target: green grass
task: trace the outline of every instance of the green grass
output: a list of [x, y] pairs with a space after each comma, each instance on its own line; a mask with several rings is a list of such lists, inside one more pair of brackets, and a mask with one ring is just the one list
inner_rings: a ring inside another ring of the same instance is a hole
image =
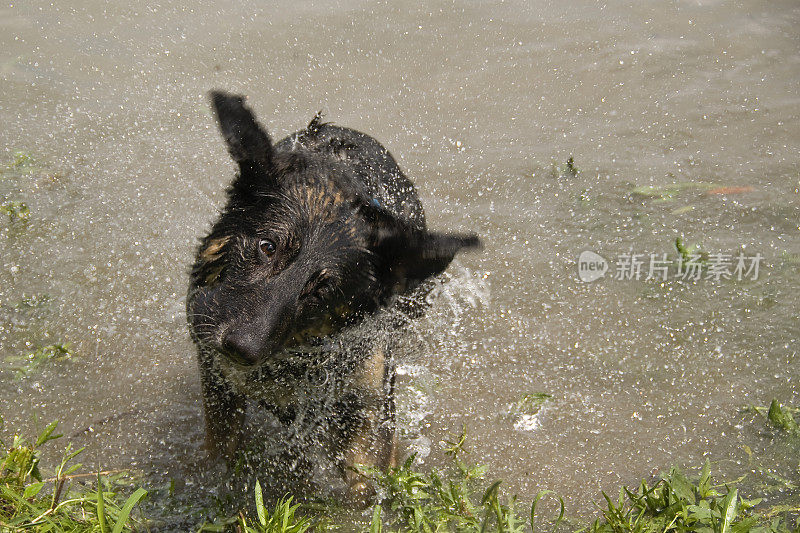
[[[703, 533], [800, 533], [800, 506], [793, 483], [774, 474], [771, 469], [751, 463], [751, 474], [762, 474], [771, 481], [771, 486], [760, 485], [766, 494], [781, 490], [789, 495], [784, 503], [767, 505], [761, 497], [747, 498], [739, 486], [750, 474], [745, 474], [734, 482], [720, 483], [712, 476], [711, 463], [707, 461], [698, 473], [692, 474], [673, 468], [662, 478], [653, 482], [642, 481], [634, 490], [624, 486], [614, 498], [602, 492], [604, 502], [597, 520], [581, 527], [576, 520], [565, 520], [564, 500], [548, 491], [540, 491], [532, 502], [522, 503], [515, 497], [503, 493], [501, 481], [488, 478], [486, 467], [473, 465], [464, 460], [466, 435], [463, 431], [458, 437], [448, 442], [445, 452], [450, 458], [450, 465], [444, 470], [435, 469], [426, 474], [415, 469], [413, 456], [400, 466], [385, 472], [365, 469], [362, 473], [370, 477], [382, 496], [382, 502], [372, 508], [370, 522], [362, 527], [368, 533], [410, 532], [492, 532], [505, 533], [573, 531], [580, 533], [698, 532]], [[245, 513], [207, 527], [202, 531], [239, 531], [253, 533], [330, 529], [330, 521], [324, 509], [293, 505], [291, 499], [282, 499], [271, 513], [263, 506], [258, 485], [255, 496], [258, 518], [248, 518]], [[796, 416], [800, 410], [773, 402], [771, 407], [750, 408], [766, 417], [776, 439], [795, 439]], [[551, 516], [538, 516], [536, 507], [545, 496], [554, 497], [559, 503], [557, 511]], [[545, 401], [547, 395], [538, 395], [530, 400]]]
[[238, 516], [220, 520], [212, 524], [204, 524], [200, 527], [199, 532], [224, 532], [233, 530], [239, 533], [303, 533], [311, 528], [315, 522], [312, 518], [299, 516], [298, 511], [301, 505], [292, 503], [293, 497], [286, 497], [279, 500], [272, 510], [267, 509], [263, 499], [260, 483], [256, 482], [254, 492], [257, 518], [251, 519], [241, 511]]
[[[73, 450], [71, 445], [66, 446], [60, 462], [53, 470], [50, 477], [45, 477], [40, 466], [40, 447], [62, 436], [55, 434], [57, 422], [53, 422], [43, 429], [35, 441], [30, 442], [16, 434], [9, 443], [0, 442], [4, 451], [0, 459], [0, 532], [28, 531], [61, 533], [66, 532], [85, 532], [118, 533], [135, 530], [136, 523], [131, 516], [132, 510], [147, 493], [144, 489], [136, 489], [125, 501], [103, 478], [101, 473], [78, 473], [83, 465], [74, 462], [83, 449]], [[84, 479], [97, 479], [95, 486], [77, 483]]]
[[[708, 460], [696, 475], [673, 468], [659, 480], [649, 483], [643, 480], [637, 488], [622, 487], [615, 498], [603, 493], [604, 504], [600, 509], [601, 516], [588, 525], [573, 527], [567, 525], [563, 500], [556, 495], [560, 508], [553, 517], [537, 516], [537, 505], [550, 491], [540, 491], [532, 502], [522, 504], [516, 497], [503, 494], [501, 481], [487, 478], [487, 467], [472, 465], [464, 460], [466, 435], [463, 431], [459, 437], [448, 442], [445, 451], [452, 461], [445, 471], [435, 469], [428, 473], [415, 470], [413, 456], [400, 466], [387, 472], [364, 470], [364, 475], [370, 476], [383, 497], [381, 504], [373, 506], [370, 523], [363, 528], [370, 533], [407, 532], [481, 532], [515, 533], [538, 531], [573, 531], [583, 533], [699, 532], [704, 533], [800, 533], [800, 501], [796, 501], [795, 484], [758, 465], [750, 465], [753, 473], [762, 474], [771, 480], [772, 486], [763, 486], [765, 492], [784, 491], [790, 498], [784, 503], [767, 506], [762, 498], [745, 498], [738, 485], [747, 478], [747, 473], [734, 482], [720, 483], [713, 478], [711, 464]], [[766, 417], [771, 427], [778, 429], [775, 439], [796, 438], [798, 408], [782, 406], [774, 400], [769, 408], [751, 408]], [[300, 524], [302, 528], [326, 523], [324, 513], [295, 505], [284, 498], [269, 517], [283, 516], [288, 524]], [[302, 531], [307, 529], [275, 529], [273, 525], [266, 527], [242, 514], [226, 522], [231, 531], [259, 532]], [[536, 405], [547, 399], [548, 395], [536, 395], [523, 400], [523, 405]], [[309, 523], [298, 518], [296, 512], [302, 512]], [[263, 508], [263, 503], [257, 503], [257, 508]]]
[[[707, 461], [698, 476], [688, 475], [673, 467], [664, 478], [650, 484], [643, 480], [635, 491], [623, 486], [616, 499], [602, 493], [605, 501], [601, 517], [577, 531], [597, 533], [676, 532], [741, 533], [745, 531], [787, 533], [800, 533], [797, 516], [800, 511], [800, 505], [781, 505], [757, 510], [763, 499], [745, 499], [734, 484], [716, 484], [711, 474], [711, 464]], [[455, 472], [446, 478], [436, 470], [427, 475], [413, 471], [411, 460], [386, 474], [377, 474], [376, 479], [387, 495], [384, 506], [388, 512], [383, 518], [383, 510], [376, 506], [370, 531], [425, 532], [447, 531], [470, 532], [509, 532], [535, 531], [538, 522], [548, 520], [536, 518], [536, 505], [549, 491], [541, 491], [530, 505], [521, 505], [515, 497], [501, 496], [500, 481], [487, 482], [485, 478], [486, 468], [467, 465], [460, 457], [465, 439], [463, 432], [458, 441], [449, 443], [447, 451], [455, 464]], [[783, 408], [782, 415], [771, 415], [771, 423], [789, 432], [794, 432], [793, 408]], [[564, 501], [559, 499], [561, 504], [559, 514], [551, 519], [546, 531], [556, 531], [564, 522]], [[777, 402], [768, 410], [774, 413]]]
[[791, 527], [788, 508], [785, 517], [777, 516], [771, 519], [764, 513], [756, 512], [755, 507], [763, 501], [759, 498], [751, 500], [743, 498], [733, 484], [714, 485], [710, 463], [706, 462], [699, 476], [689, 476], [674, 467], [669, 474], [651, 486], [643, 481], [637, 490], [633, 491], [624, 486], [615, 500], [603, 493], [606, 504], [602, 511], [603, 517], [598, 519], [590, 526], [581, 530], [594, 533], [641, 532], [685, 532], [736, 533], [745, 532], [764, 533], [768, 532], [789, 533], [800, 531], [798, 526]]
[[[468, 532], [503, 531], [514, 533], [526, 531], [527, 519], [535, 514], [535, 504], [523, 508], [514, 497], [503, 497], [500, 480], [487, 481], [485, 466], [468, 464], [462, 458], [465, 453], [466, 433], [463, 429], [458, 438], [448, 441], [445, 453], [452, 459], [449, 471], [432, 470], [428, 475], [415, 470], [413, 455], [402, 465], [387, 472], [367, 471], [382, 493], [386, 495], [383, 504], [387, 511], [384, 517], [382, 507], [375, 506], [370, 531], [421, 531], [425, 532], [452, 531]], [[563, 518], [563, 500], [561, 506]]]
[[[796, 483], [776, 474], [777, 468], [756, 463], [750, 448], [744, 447], [751, 459], [746, 472], [735, 481], [719, 482], [712, 476], [712, 463], [708, 461], [694, 474], [674, 468], [655, 482], [643, 481], [635, 488], [622, 487], [615, 498], [604, 493], [598, 517], [588, 524], [566, 519], [563, 499], [549, 491], [542, 491], [525, 504], [502, 490], [502, 481], [489, 478], [487, 467], [465, 461], [467, 436], [463, 431], [447, 442], [444, 450], [449, 459], [447, 467], [423, 472], [416, 469], [413, 455], [400, 466], [383, 472], [368, 468], [360, 471], [374, 483], [381, 500], [366, 514], [372, 518], [359, 527], [368, 533], [415, 532], [514, 533], [572, 531], [579, 533], [686, 533], [800, 533], [800, 500]], [[74, 463], [81, 451], [67, 445], [60, 462], [46, 478], [39, 467], [40, 447], [59, 437], [55, 435], [56, 423], [51, 423], [33, 443], [15, 435], [11, 443], [1, 443], [5, 451], [0, 461], [0, 531], [30, 531], [119, 533], [129, 530], [147, 530], [148, 523], [145, 518], [133, 519], [131, 513], [147, 492], [142, 489], [134, 490], [126, 500], [115, 488], [109, 473], [77, 474], [82, 465]], [[256, 482], [254, 492], [254, 513], [246, 511], [196, 526], [200, 532], [271, 533], [298, 533], [333, 530], [351, 531], [360, 526], [342, 523], [341, 509], [295, 502], [289, 495], [270, 506], [264, 502], [260, 483]], [[773, 401], [769, 407], [750, 407], [746, 409], [764, 417], [765, 427], [776, 441], [797, 452], [800, 436], [797, 419], [800, 409]], [[558, 505], [543, 517], [537, 507], [546, 496]], [[522, 399], [526, 409], [550, 398], [541, 394]], [[769, 502], [760, 494], [745, 496], [755, 488], [765, 495], [783, 494], [778, 500]], [[760, 475], [767, 483], [747, 485], [746, 478]], [[93, 484], [81, 485], [74, 482], [80, 478], [93, 480]], [[595, 504], [586, 501], [587, 509]]]

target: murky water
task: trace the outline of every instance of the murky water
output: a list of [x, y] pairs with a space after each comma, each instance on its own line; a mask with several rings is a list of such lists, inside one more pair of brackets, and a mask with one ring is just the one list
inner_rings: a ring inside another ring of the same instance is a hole
[[[485, 239], [484, 252], [462, 256], [414, 339], [425, 348], [404, 359], [400, 397], [406, 450], [432, 451], [425, 463], [442, 464], [438, 441], [467, 424], [472, 458], [486, 462], [508, 490], [528, 500], [542, 487], [564, 494], [574, 516], [594, 512], [580, 503], [674, 464], [699, 465], [707, 455], [732, 473], [745, 445], [790, 465], [782, 474], [798, 479], [796, 459], [781, 457], [739, 412], [746, 403], [767, 404], [773, 397], [800, 404], [800, 32], [798, 2], [648, 1], [627, 3], [561, 2], [428, 3], [422, 7], [389, 2], [289, 3], [281, 8], [254, 1], [223, 7], [218, 2], [6, 3], [0, 10], [0, 166], [13, 165], [15, 150], [33, 155], [35, 168], [25, 161], [0, 176], [0, 201], [23, 200], [31, 209], [28, 223], [0, 220], [0, 366], [0, 394], [6, 427], [34, 431], [32, 417], [61, 420], [61, 430], [87, 449], [83, 460], [89, 466], [141, 468], [153, 481], [187, 477], [201, 458], [202, 421], [198, 375], [183, 313], [188, 268], [197, 238], [208, 228], [234, 171], [209, 113], [206, 92], [213, 87], [244, 93], [276, 139], [305, 125], [319, 108], [334, 122], [370, 133], [386, 144], [419, 187], [432, 228], [476, 231]], [[75, 358], [18, 379], [7, 359], [47, 344], [70, 341]], [[675, 265], [657, 263], [663, 253], [676, 260], [675, 239], [709, 252], [699, 281], [680, 280]], [[605, 277], [588, 284], [578, 278], [578, 256], [589, 249], [609, 262]], [[539, 413], [510, 410], [525, 394], [552, 394]], [[735, 271], [739, 255], [751, 262], [760, 253], [759, 272]], [[732, 279], [707, 279], [715, 263], [733, 274]], [[625, 267], [632, 258], [642, 262], [638, 281], [636, 272]], [[564, 165], [572, 155], [577, 175]]]

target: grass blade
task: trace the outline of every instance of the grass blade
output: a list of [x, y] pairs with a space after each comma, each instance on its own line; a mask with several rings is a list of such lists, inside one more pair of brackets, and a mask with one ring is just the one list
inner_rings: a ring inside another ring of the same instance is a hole
[[36, 442], [36, 448], [51, 440], [57, 439], [63, 435], [57, 435], [53, 436], [52, 434], [58, 425], [58, 421], [53, 421], [44, 429], [38, 438]]
[[720, 533], [728, 533], [731, 524], [736, 514], [738, 499], [738, 489], [733, 489], [725, 499], [724, 519]]
[[259, 521], [264, 528], [267, 524], [266, 512], [263, 499], [262, 489], [258, 480], [256, 480], [255, 489], [255, 496], [256, 508]]
[[108, 532], [105, 514], [105, 507], [104, 496], [102, 486], [101, 477], [98, 472], [97, 479], [98, 483], [97, 494], [97, 512], [100, 529], [102, 533], [108, 533]]
[[123, 506], [113, 530], [112, 533], [121, 533], [128, 520], [130, 513], [135, 505], [145, 496], [147, 495], [147, 491], [139, 487], [126, 501]]
[[380, 505], [376, 505], [373, 513], [372, 520], [370, 526], [370, 533], [382, 533], [381, 509]]
[[[534, 523], [536, 506], [543, 497], [548, 494], [556, 494], [550, 490], [542, 490], [537, 495], [532, 502], [530, 514], [530, 523], [532, 532], [535, 533]], [[560, 496], [556, 495], [560, 503], [560, 513], [554, 524], [552, 532], [555, 533], [557, 530], [564, 517], [565, 511], [565, 506], [563, 498]]]

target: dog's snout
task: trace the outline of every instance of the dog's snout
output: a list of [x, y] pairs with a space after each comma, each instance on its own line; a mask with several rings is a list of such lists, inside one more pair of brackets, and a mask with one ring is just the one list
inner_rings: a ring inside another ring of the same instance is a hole
[[232, 331], [225, 335], [222, 344], [223, 351], [230, 359], [239, 364], [251, 366], [255, 365], [259, 362], [261, 350], [260, 342], [252, 336], [246, 334], [238, 331]]

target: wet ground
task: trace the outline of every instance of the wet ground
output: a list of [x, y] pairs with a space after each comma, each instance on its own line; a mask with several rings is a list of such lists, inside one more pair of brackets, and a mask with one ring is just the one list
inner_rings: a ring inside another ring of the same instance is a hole
[[[357, 1], [318, 5], [300, 1], [277, 8], [251, 1], [224, 9], [216, 2], [169, 4], [84, 2], [73, 5], [14, 3], [0, 7], [0, 200], [11, 210], [29, 207], [29, 220], [0, 213], [0, 395], [6, 427], [34, 431], [33, 417], [61, 420], [61, 431], [86, 448], [83, 462], [92, 467], [141, 469], [152, 483], [189, 478], [177, 491], [202, 498], [191, 476], [201, 458], [202, 418], [195, 354], [185, 326], [183, 297], [196, 240], [214, 219], [234, 170], [209, 112], [206, 91], [215, 87], [243, 93], [276, 139], [300, 128], [321, 108], [329, 120], [370, 133], [387, 146], [420, 189], [431, 228], [479, 232], [486, 249], [460, 258], [427, 315], [410, 334], [416, 347], [401, 360], [400, 416], [405, 451], [416, 450], [427, 466], [442, 464], [438, 441], [467, 424], [471, 454], [524, 500], [546, 487], [565, 496], [572, 515], [592, 515], [584, 502], [672, 465], [699, 465], [709, 456], [724, 473], [737, 471], [747, 444], [765, 461], [783, 464], [782, 474], [798, 481], [797, 461], [774, 446], [739, 409], [746, 404], [800, 403], [800, 33], [800, 9], [796, 2], [561, 2], [428, 3], [422, 7]], [[74, 356], [21, 376], [11, 358], [67, 341]], [[697, 270], [679, 274], [678, 237]], [[538, 408], [522, 398], [535, 393], [552, 395]], [[600, 280], [587, 280], [604, 262], [608, 269]]]

